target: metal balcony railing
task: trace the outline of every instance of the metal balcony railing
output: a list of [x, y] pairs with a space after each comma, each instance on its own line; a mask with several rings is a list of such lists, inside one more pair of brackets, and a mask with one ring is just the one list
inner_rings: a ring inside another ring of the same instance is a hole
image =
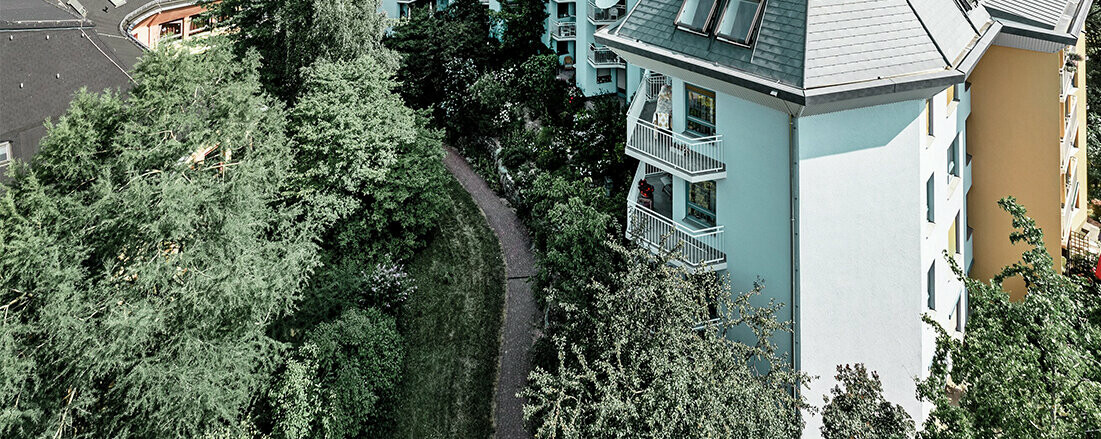
[[648, 103], [656, 100], [660, 91], [663, 86], [672, 84], [669, 77], [659, 73], [647, 71], [644, 74], [644, 78], [642, 86], [644, 87], [645, 98]]
[[617, 67], [625, 67], [625, 62], [616, 54], [610, 49], [606, 47], [600, 47], [590, 44], [588, 51], [588, 59], [594, 68]]
[[589, 10], [588, 17], [589, 21], [595, 25], [599, 25], [608, 24], [614, 22], [626, 14], [626, 5], [621, 2], [609, 8], [605, 9], [599, 8], [593, 1], [589, 1]]
[[701, 229], [692, 229], [637, 203], [638, 195], [638, 182], [651, 167], [644, 164], [640, 164], [627, 200], [628, 208], [626, 237], [642, 247], [656, 253], [661, 252], [673, 253], [677, 261], [694, 270], [706, 267], [710, 267], [717, 270], [725, 268], [727, 258], [722, 245], [724, 226], [718, 226]]
[[1069, 112], [1066, 113], [1064, 117], [1064, 122], [1063, 131], [1061, 139], [1061, 143], [1069, 143], [1068, 140], [1077, 135], [1078, 123], [1078, 119], [1077, 112], [1078, 114], [1077, 96], [1071, 96], [1068, 104], [1070, 107]]
[[574, 40], [576, 37], [576, 23], [570, 22], [558, 22], [552, 29], [552, 37], [557, 40]]
[[[1077, 68], [1072, 66], [1072, 57], [1075, 57], [1073, 47], [1068, 47], [1064, 52], [1063, 64], [1060, 69], [1061, 100], [1065, 100], [1069, 96], [1075, 94], [1076, 89], [1075, 76]], [[1074, 64], [1078, 64], [1079, 62], [1073, 60]]]
[[642, 89], [636, 93], [628, 112], [628, 131], [626, 149], [627, 155], [662, 168], [684, 179], [694, 182], [725, 177], [726, 167], [724, 157], [723, 139], [721, 135], [698, 137], [683, 133], [676, 133], [666, 128], [655, 126], [651, 121], [645, 120], [644, 109], [650, 103], [656, 100], [661, 88], [667, 81], [666, 77], [646, 71], [643, 75], [645, 79], [641, 85]]

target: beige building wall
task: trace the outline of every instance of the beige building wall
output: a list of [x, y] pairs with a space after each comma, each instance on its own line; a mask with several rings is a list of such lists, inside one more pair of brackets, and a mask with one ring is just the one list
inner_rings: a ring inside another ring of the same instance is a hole
[[[968, 223], [974, 230], [974, 261], [971, 277], [987, 281], [1005, 266], [1016, 262], [1027, 248], [1024, 244], [1011, 245], [1009, 235], [1012, 230], [1010, 215], [997, 206], [996, 201], [1007, 196], [1013, 196], [1028, 209], [1029, 214], [1044, 231], [1044, 241], [1060, 269], [1061, 202], [1064, 196], [1060, 167], [1060, 141], [1063, 124], [1059, 69], [1062, 62], [1061, 53], [1044, 53], [993, 45], [982, 58], [970, 77], [972, 112], [967, 122], [967, 152], [972, 155], [972, 188], [968, 195]], [[1023, 297], [1024, 289], [1022, 280], [1010, 279], [1005, 284], [1015, 299]]]

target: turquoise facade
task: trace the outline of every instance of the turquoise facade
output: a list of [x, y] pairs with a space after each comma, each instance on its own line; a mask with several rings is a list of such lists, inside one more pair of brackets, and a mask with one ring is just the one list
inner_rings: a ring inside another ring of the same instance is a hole
[[[548, 16], [544, 38], [544, 43], [557, 54], [563, 67], [574, 71], [574, 83], [585, 96], [612, 94], [629, 95], [627, 84], [631, 83], [627, 73], [627, 65], [610, 51], [595, 42], [592, 34], [601, 27], [610, 23], [613, 18], [622, 17], [637, 0], [632, 0], [626, 3], [622, 0], [614, 7], [606, 10], [598, 8], [588, 0], [550, 0], [547, 4]], [[619, 62], [608, 62], [616, 58]], [[572, 27], [573, 31], [567, 31]]]

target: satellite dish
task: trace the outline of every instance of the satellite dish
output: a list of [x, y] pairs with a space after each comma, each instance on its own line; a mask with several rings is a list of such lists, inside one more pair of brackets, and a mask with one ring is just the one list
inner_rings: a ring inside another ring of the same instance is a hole
[[620, 0], [595, 0], [595, 6], [602, 9], [607, 9], [612, 7], [617, 4]]

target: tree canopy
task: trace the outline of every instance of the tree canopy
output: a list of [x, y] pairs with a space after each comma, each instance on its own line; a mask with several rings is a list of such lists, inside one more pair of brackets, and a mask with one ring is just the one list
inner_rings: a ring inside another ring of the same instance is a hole
[[[798, 410], [806, 405], [800, 396], [793, 396], [792, 389], [805, 383], [806, 377], [793, 371], [769, 340], [778, 331], [790, 331], [790, 325], [775, 320], [776, 304], [757, 309], [748, 303], [754, 292], [732, 296], [725, 281], [712, 274], [691, 274], [642, 249], [628, 250], [611, 243], [607, 244], [628, 261], [626, 271], [616, 273], [611, 283], [592, 283], [593, 304], [588, 310], [564, 302], [565, 321], [588, 321], [580, 327], [590, 332], [557, 338], [558, 361], [548, 369], [538, 367], [531, 375], [529, 387], [521, 394], [530, 399], [524, 410], [536, 438], [622, 438], [717, 437], [770, 438], [798, 436], [803, 424]], [[728, 339], [726, 331], [744, 324], [753, 329], [758, 339], [750, 345]]]
[[302, 82], [302, 70], [320, 59], [327, 59], [332, 61], [351, 60], [365, 56], [392, 57], [393, 53], [381, 50], [381, 39], [386, 29], [394, 23], [379, 12], [381, 0], [202, 0], [203, 4], [212, 16], [221, 17], [221, 24], [235, 30], [227, 35], [233, 39], [239, 56], [254, 50], [262, 57], [263, 63], [260, 70], [263, 82], [268, 88], [286, 101], [293, 101]]
[[[1041, 230], [1013, 198], [999, 200], [999, 205], [1012, 215], [1014, 230], [1009, 239], [1014, 243], [1024, 243], [1029, 247], [1019, 262], [1007, 267], [988, 283], [965, 279], [968, 291], [969, 312], [966, 334], [962, 340], [955, 338], [929, 318], [925, 320], [939, 332], [934, 360], [929, 378], [918, 383], [919, 396], [936, 404], [925, 424], [922, 438], [1054, 438], [1089, 437], [1101, 430], [1101, 295], [1095, 285], [1083, 278], [1065, 276], [1057, 272], [1044, 244]], [[1028, 292], [1023, 301], [1013, 302], [1001, 286], [1002, 281], [1015, 275], [1024, 279]]]
[[282, 106], [260, 92], [255, 55], [238, 60], [216, 43], [204, 52], [166, 48], [145, 55], [133, 72], [137, 83], [124, 102], [112, 94], [79, 93], [68, 112], [52, 125], [42, 143], [42, 152], [29, 167], [18, 167], [0, 202], [0, 300], [5, 304], [0, 339], [3, 350], [0, 431], [4, 437], [46, 436], [99, 438], [192, 437], [239, 426], [279, 360], [283, 345], [265, 334], [268, 323], [290, 312], [316, 260], [313, 237], [294, 226], [297, 211], [278, 202], [290, 150], [284, 134]]
[[882, 394], [882, 384], [878, 376], [874, 371], [869, 374], [864, 365], [859, 363], [854, 365], [838, 365], [835, 378], [838, 383], [824, 399], [822, 414], [823, 425], [820, 429], [824, 439], [906, 439], [914, 436], [914, 422], [900, 405], [887, 401]]

